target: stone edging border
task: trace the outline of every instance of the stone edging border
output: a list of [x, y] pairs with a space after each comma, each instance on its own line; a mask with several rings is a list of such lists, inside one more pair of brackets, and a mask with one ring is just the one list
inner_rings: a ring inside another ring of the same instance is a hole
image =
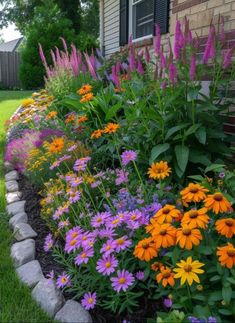
[[[6, 211], [10, 217], [9, 224], [10, 228], [13, 230], [14, 238], [18, 241], [11, 246], [11, 257], [19, 279], [30, 288], [32, 289], [32, 297], [43, 310], [47, 313], [49, 317], [53, 318], [58, 321], [64, 323], [92, 323], [92, 319], [88, 311], [85, 310], [80, 303], [71, 299], [66, 301], [65, 300], [61, 291], [57, 289], [55, 284], [44, 277], [39, 261], [35, 259], [35, 238], [37, 234], [28, 223], [28, 217], [25, 211], [25, 200], [21, 200], [22, 194], [19, 190], [19, 186], [18, 182], [19, 178], [19, 174], [11, 163], [5, 161], [5, 174], [6, 198], [7, 204]], [[7, 135], [9, 137], [9, 131]]]

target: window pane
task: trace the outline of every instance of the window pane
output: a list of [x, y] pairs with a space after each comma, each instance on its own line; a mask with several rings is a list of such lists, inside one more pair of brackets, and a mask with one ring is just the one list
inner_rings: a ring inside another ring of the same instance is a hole
[[139, 38], [147, 35], [151, 35], [153, 32], [154, 11], [154, 0], [141, 0], [143, 1], [134, 0], [133, 3], [133, 37], [135, 38]]

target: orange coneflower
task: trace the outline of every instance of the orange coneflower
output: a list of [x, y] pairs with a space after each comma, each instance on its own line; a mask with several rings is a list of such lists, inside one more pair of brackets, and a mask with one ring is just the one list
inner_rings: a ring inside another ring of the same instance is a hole
[[57, 111], [52, 111], [48, 113], [46, 117], [46, 120], [49, 120], [55, 118], [57, 115]]
[[223, 219], [217, 220], [215, 224], [217, 232], [222, 235], [226, 236], [226, 238], [232, 238], [235, 233], [235, 220], [231, 218], [225, 218]]
[[153, 218], [159, 223], [167, 222], [168, 223], [172, 223], [173, 220], [179, 220], [181, 216], [181, 214], [180, 210], [176, 209], [177, 208], [173, 205], [166, 204], [163, 208], [162, 208], [155, 214]]
[[208, 215], [206, 214], [208, 210], [206, 209], [208, 208], [202, 208], [198, 210], [194, 209], [193, 209], [187, 212], [185, 212], [183, 217], [181, 221], [182, 224], [192, 224], [196, 226], [194, 227], [204, 228], [202, 229], [206, 228], [207, 225], [210, 219]]
[[82, 96], [82, 98], [80, 100], [81, 103], [89, 102], [90, 101], [94, 98], [94, 94], [91, 92], [89, 93], [88, 93]]
[[167, 248], [171, 246], [175, 245], [176, 232], [176, 228], [171, 225], [172, 224], [166, 223], [161, 224], [157, 223], [155, 223], [151, 225], [148, 225], [146, 229], [150, 232], [156, 244], [157, 248], [164, 247], [162, 248]]
[[123, 88], [115, 88], [114, 91], [115, 93], [119, 93], [127, 91]]
[[219, 258], [220, 264], [223, 266], [225, 266], [230, 269], [235, 265], [235, 247], [230, 243], [226, 244], [228, 245], [222, 247], [218, 247], [217, 255]]
[[200, 244], [200, 240], [202, 240], [202, 236], [200, 231], [196, 228], [194, 224], [182, 224], [182, 227], [177, 229], [176, 238], [176, 243], [180, 245], [180, 247], [186, 249], [191, 250], [193, 246], [194, 245], [198, 245]]
[[120, 125], [118, 124], [112, 123], [108, 123], [104, 129], [103, 132], [106, 133], [115, 133], [120, 127]]
[[160, 273], [156, 275], [156, 279], [158, 283], [162, 282], [162, 286], [165, 287], [169, 284], [169, 285], [173, 287], [175, 285], [174, 274], [169, 267], [162, 266], [160, 269]]
[[183, 203], [186, 206], [188, 206], [188, 203], [195, 202], [199, 202], [205, 199], [206, 198], [206, 194], [204, 194], [208, 192], [208, 189], [207, 189], [202, 186], [198, 184], [190, 183], [187, 187], [180, 192]]
[[151, 264], [151, 269], [156, 272], [156, 271], [160, 270], [160, 268], [164, 265], [162, 263], [158, 262], [153, 262], [155, 263]]
[[77, 94], [82, 95], [84, 95], [92, 91], [92, 86], [88, 84], [83, 85], [78, 91], [77, 89]]
[[230, 210], [231, 209], [231, 205], [229, 201], [224, 197], [222, 193], [218, 192], [214, 193], [216, 194], [207, 195], [209, 196], [205, 199], [205, 207], [212, 211], [216, 214], [220, 213], [224, 213]]
[[65, 123], [67, 124], [73, 122], [75, 119], [75, 115], [73, 114], [71, 114], [66, 118]]
[[50, 143], [49, 148], [49, 152], [52, 153], [61, 152], [64, 147], [64, 139], [62, 138], [56, 138]]
[[169, 176], [171, 171], [171, 168], [169, 168], [168, 163], [165, 161], [159, 161], [161, 162], [154, 163], [153, 162], [151, 166], [148, 170], [148, 174], [150, 178], [157, 179], [159, 180], [164, 179], [164, 178]]
[[88, 120], [88, 118], [85, 114], [84, 116], [82, 116], [77, 119], [77, 123], [79, 124], [84, 122]]
[[92, 133], [90, 138], [93, 139], [95, 138], [96, 139], [100, 138], [102, 136], [103, 132], [103, 130], [99, 129], [97, 130], [96, 130]]
[[153, 258], [157, 256], [158, 251], [154, 242], [152, 238], [146, 238], [140, 241], [139, 241], [135, 248], [133, 253], [135, 257], [139, 258], [140, 260], [149, 261]]

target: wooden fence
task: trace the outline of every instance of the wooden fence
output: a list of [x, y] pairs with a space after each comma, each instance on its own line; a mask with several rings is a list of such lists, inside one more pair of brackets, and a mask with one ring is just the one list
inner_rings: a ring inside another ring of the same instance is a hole
[[19, 88], [20, 86], [19, 74], [20, 58], [20, 54], [17, 52], [0, 52], [0, 87], [7, 88]]

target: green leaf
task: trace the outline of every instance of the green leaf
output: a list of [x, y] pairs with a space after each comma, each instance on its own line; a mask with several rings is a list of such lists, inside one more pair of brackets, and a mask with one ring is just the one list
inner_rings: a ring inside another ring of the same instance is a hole
[[208, 301], [218, 301], [222, 300], [222, 293], [221, 291], [218, 291], [211, 293], [209, 297]]
[[220, 314], [229, 316], [233, 314], [232, 313], [230, 310], [226, 309], [219, 309], [218, 311]]
[[184, 135], [186, 136], [184, 137], [187, 137], [192, 134], [196, 132], [201, 125], [202, 124], [194, 124], [196, 125], [192, 125], [189, 129], [186, 130]]
[[163, 144], [160, 144], [154, 147], [153, 148], [151, 152], [151, 156], [149, 160], [149, 163], [152, 164], [156, 159], [160, 155], [164, 152], [168, 150], [170, 147], [171, 146], [167, 143]]
[[204, 296], [200, 294], [196, 294], [191, 296], [193, 297], [192, 298], [197, 300], [204, 301], [206, 300], [205, 296]]
[[231, 286], [225, 287], [225, 285], [222, 289], [222, 295], [225, 302], [229, 304], [232, 296], [232, 290]]
[[190, 149], [189, 158], [190, 161], [194, 163], [198, 163], [203, 165], [208, 166], [211, 162], [207, 156], [206, 155], [204, 151], [204, 153], [201, 151], [197, 151], [195, 148], [194, 150]]
[[187, 177], [190, 178], [200, 182], [204, 180], [204, 178], [200, 175], [192, 175]]
[[183, 145], [178, 145], [176, 146], [175, 147], [175, 153], [177, 161], [177, 163], [181, 171], [184, 173], [187, 166], [189, 155], [189, 148]]
[[206, 167], [205, 172], [206, 173], [210, 171], [219, 171], [226, 165], [220, 164], [211, 164], [210, 166]]
[[165, 140], [169, 139], [169, 137], [170, 137], [175, 133], [188, 126], [189, 124], [190, 123], [185, 123], [187, 124], [184, 124], [170, 128], [167, 133], [165, 137]]
[[201, 144], [205, 145], [206, 141], [206, 137], [207, 137], [206, 131], [204, 127], [200, 127], [196, 132], [195, 135], [198, 140]]
[[235, 279], [231, 277], [228, 277], [227, 279], [228, 283], [229, 281], [230, 283], [235, 285]]
[[222, 278], [218, 275], [216, 275], [210, 278], [211, 283], [212, 282], [220, 280]]

